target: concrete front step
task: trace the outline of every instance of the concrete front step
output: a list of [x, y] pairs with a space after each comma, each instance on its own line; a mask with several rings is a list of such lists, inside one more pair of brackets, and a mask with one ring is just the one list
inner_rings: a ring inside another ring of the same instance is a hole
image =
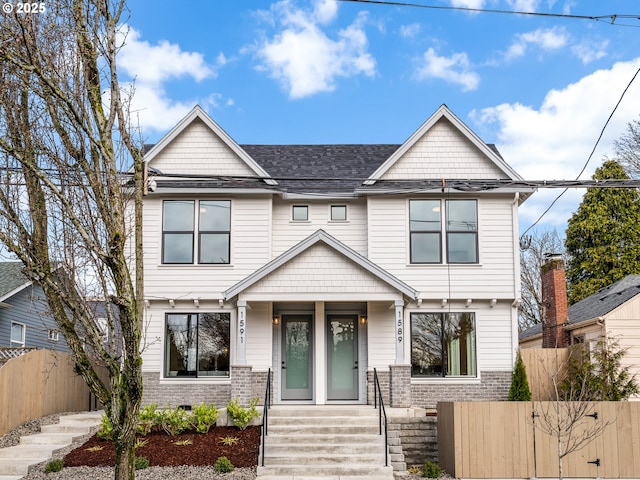
[[83, 433], [78, 433], [64, 432], [62, 433], [42, 433], [25, 436], [20, 437], [20, 445], [68, 445], [85, 434]]
[[102, 417], [102, 412], [89, 412], [73, 415], [61, 416], [59, 424], [41, 427], [46, 432], [21, 437], [19, 445], [0, 449], [0, 480], [18, 480], [28, 473], [29, 467], [50, 459], [53, 452], [68, 445], [89, 432], [91, 427], [99, 425]]
[[393, 470], [392, 466], [384, 466], [385, 450], [384, 436], [379, 434], [378, 414], [371, 406], [283, 406], [273, 408], [269, 411], [268, 434], [262, 447], [264, 451], [264, 466], [258, 467], [258, 480], [306, 480], [310, 479], [333, 480], [344, 480], [351, 478], [374, 480], [393, 480]]
[[276, 476], [303, 477], [306, 479], [309, 477], [320, 477], [324, 480], [328, 477], [338, 477], [342, 480], [346, 476], [350, 476], [369, 479], [376, 477], [380, 477], [389, 480], [393, 478], [393, 468], [381, 466], [344, 465], [338, 466], [312, 465], [286, 465], [284, 466], [259, 466], [257, 469], [257, 476], [258, 480], [264, 480], [265, 476], [275, 475]]

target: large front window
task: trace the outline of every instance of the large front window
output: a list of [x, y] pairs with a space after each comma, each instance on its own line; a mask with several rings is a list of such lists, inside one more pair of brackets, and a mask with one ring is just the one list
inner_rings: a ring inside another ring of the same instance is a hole
[[201, 314], [166, 314], [165, 343], [165, 377], [229, 377], [230, 313], [203, 313]]
[[230, 201], [226, 200], [168, 200], [163, 202], [163, 240], [162, 263], [167, 264], [193, 264], [195, 258], [194, 251], [198, 251], [197, 264], [228, 264], [230, 260]]
[[420, 377], [476, 376], [475, 321], [475, 315], [471, 313], [411, 313], [411, 354], [412, 376]]
[[[446, 262], [451, 263], [478, 263], [478, 235], [477, 200], [447, 200], [443, 202], [439, 200], [410, 200], [409, 205], [410, 256], [410, 262], [416, 264], [443, 263], [442, 250], [446, 251]], [[443, 220], [446, 227], [446, 234], [443, 239]], [[443, 206], [446, 211], [442, 215]]]

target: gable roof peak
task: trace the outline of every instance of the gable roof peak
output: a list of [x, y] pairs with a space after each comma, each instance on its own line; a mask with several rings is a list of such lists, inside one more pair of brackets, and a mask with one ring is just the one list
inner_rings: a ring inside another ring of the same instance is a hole
[[516, 180], [522, 180], [522, 178], [513, 168], [509, 166], [497, 152], [481, 140], [478, 135], [474, 132], [463, 122], [443, 103], [375, 172], [363, 183], [366, 185], [372, 185], [382, 178], [385, 173], [390, 170], [392, 166], [438, 122], [444, 118], [449, 121], [452, 125], [502, 171], [510, 178]]
[[276, 181], [270, 178], [269, 174], [243, 149], [239, 145], [221, 126], [214, 121], [200, 105], [196, 104], [160, 141], [151, 147], [145, 155], [144, 160], [148, 163], [152, 162], [155, 157], [181, 133], [196, 120], [200, 120], [225, 144], [258, 176], [264, 178], [266, 183], [270, 185], [277, 185]]

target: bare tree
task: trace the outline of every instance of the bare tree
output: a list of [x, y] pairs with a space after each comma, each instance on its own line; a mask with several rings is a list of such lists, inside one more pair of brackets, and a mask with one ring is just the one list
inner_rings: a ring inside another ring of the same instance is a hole
[[545, 253], [564, 253], [564, 247], [562, 239], [556, 230], [545, 230], [540, 232], [535, 232], [521, 241], [522, 246], [520, 259], [521, 271], [521, 304], [519, 310], [519, 327], [521, 331], [542, 322], [541, 268], [545, 260]]
[[631, 120], [627, 125], [627, 130], [614, 143], [616, 156], [619, 162], [624, 168], [628, 175], [632, 178], [640, 178], [640, 119]]
[[[134, 479], [134, 445], [137, 417], [142, 395], [140, 346], [143, 305], [141, 211], [144, 178], [141, 153], [129, 130], [126, 97], [118, 82], [116, 58], [126, 33], [118, 31], [126, 6], [124, 0], [47, 0], [36, 13], [5, 13], [0, 28], [0, 241], [24, 263], [24, 273], [44, 290], [49, 306], [73, 354], [76, 369], [102, 404], [113, 426], [116, 457], [115, 479]], [[106, 310], [109, 331], [118, 334], [118, 340], [104, 343], [104, 325], [97, 324], [95, 312], [86, 301], [88, 296], [105, 298], [115, 308]], [[109, 381], [103, 381], [96, 370], [97, 364], [107, 369]], [[121, 173], [125, 168], [134, 173], [126, 179]]]
[[555, 348], [556, 360], [552, 369], [546, 372], [551, 382], [553, 398], [549, 401], [537, 401], [533, 402], [534, 411], [532, 417], [534, 427], [555, 439], [559, 480], [563, 479], [563, 459], [570, 454], [583, 448], [600, 436], [603, 431], [615, 420], [600, 418], [596, 409], [596, 403], [591, 400], [594, 398], [593, 385], [585, 379], [578, 382], [571, 382], [569, 386], [565, 388], [568, 366], [572, 360], [572, 355], [579, 354], [581, 347], [577, 346], [568, 357], [561, 356], [559, 350]]

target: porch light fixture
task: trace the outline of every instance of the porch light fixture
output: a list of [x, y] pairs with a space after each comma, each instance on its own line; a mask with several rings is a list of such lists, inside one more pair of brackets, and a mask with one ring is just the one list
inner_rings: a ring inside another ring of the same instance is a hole
[[365, 315], [360, 315], [359, 318], [359, 322], [361, 325], [365, 325], [367, 322], [367, 316]]
[[218, 301], [219, 305], [219, 309], [220, 308], [222, 309], [224, 306], [224, 301], [223, 299], [219, 299]]
[[194, 306], [197, 308], [199, 308], [200, 304], [199, 303], [199, 298], [198, 300], [197, 298], [193, 300]]
[[472, 301], [472, 299], [467, 299], [465, 303], [465, 306], [468, 307], [471, 305]]
[[448, 302], [448, 300], [446, 298], [441, 300], [441, 306], [442, 308], [446, 307], [446, 306]]
[[280, 321], [280, 315], [274, 314], [273, 317], [273, 325], [279, 325]]

